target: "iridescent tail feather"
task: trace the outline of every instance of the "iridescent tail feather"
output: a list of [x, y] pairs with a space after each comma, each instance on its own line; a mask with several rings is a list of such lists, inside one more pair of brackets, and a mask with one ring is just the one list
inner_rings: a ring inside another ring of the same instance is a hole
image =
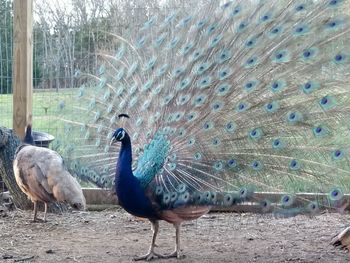
[[[115, 129], [122, 125], [131, 137], [134, 157], [134, 172], [145, 189], [151, 191], [162, 207], [171, 208], [186, 205], [230, 205], [255, 199], [259, 192], [283, 192], [282, 200], [260, 200], [262, 210], [273, 211], [312, 212], [321, 207], [339, 206], [344, 194], [350, 191], [349, 135], [350, 125], [350, 56], [349, 1], [324, 0], [318, 1], [233, 1], [221, 6], [215, 1], [183, 18], [174, 13], [163, 19], [152, 17], [130, 41], [125, 37], [115, 36], [117, 50], [113, 53], [100, 52], [100, 65], [96, 74], [80, 72], [81, 85], [74, 110], [79, 113], [67, 121], [65, 137], [61, 139], [60, 149], [76, 173], [102, 187], [112, 186], [119, 145], [110, 146], [109, 142]], [[327, 197], [307, 199], [296, 194], [301, 193], [324, 193]], [[118, 115], [124, 113], [129, 114], [130, 120], [119, 120]], [[309, 202], [298, 202], [305, 199]]]

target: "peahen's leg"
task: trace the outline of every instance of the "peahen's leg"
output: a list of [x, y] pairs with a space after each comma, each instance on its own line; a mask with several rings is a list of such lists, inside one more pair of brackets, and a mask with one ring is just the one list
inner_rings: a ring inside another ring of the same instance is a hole
[[155, 220], [156, 221], [151, 221], [153, 234], [152, 236], [152, 240], [151, 245], [147, 254], [139, 257], [134, 258], [135, 261], [142, 260], [150, 261], [151, 260], [157, 258], [161, 258], [165, 257], [161, 255], [154, 252], [155, 243], [159, 228], [159, 221]]
[[48, 205], [45, 201], [44, 205], [45, 203], [44, 215], [44, 217], [43, 221], [46, 222], [47, 215]]
[[35, 201], [33, 202], [34, 206], [33, 213], [34, 213], [33, 218], [33, 222], [37, 222], [37, 201]]
[[179, 259], [185, 257], [184, 255], [181, 255], [180, 246], [180, 231], [181, 223], [177, 223], [179, 224], [174, 224], [174, 225], [176, 232], [176, 239], [175, 250], [174, 252], [170, 254], [165, 256], [167, 258], [175, 257]]

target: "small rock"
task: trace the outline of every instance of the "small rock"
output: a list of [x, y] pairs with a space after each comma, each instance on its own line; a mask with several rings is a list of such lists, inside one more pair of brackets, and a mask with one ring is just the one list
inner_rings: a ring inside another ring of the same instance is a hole
[[4, 218], [8, 216], [7, 213], [4, 213], [0, 212], [0, 217]]
[[0, 213], [4, 213], [8, 211], [8, 209], [4, 206], [0, 205]]
[[44, 251], [48, 254], [54, 254], [55, 252], [51, 249]]
[[11, 255], [7, 254], [3, 254], [2, 257], [2, 259], [11, 259], [14, 257]]

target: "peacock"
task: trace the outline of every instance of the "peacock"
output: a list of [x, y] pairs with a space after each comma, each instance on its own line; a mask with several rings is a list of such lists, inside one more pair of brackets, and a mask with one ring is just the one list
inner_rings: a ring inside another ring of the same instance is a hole
[[[234, 0], [226, 3], [212, 1], [189, 12], [182, 10], [165, 16], [151, 17], [140, 29], [126, 37], [112, 34], [116, 49], [98, 52], [98, 66], [95, 72], [76, 71], [76, 77], [81, 85], [73, 106], [63, 101], [59, 105], [63, 113], [75, 109], [74, 114], [62, 115], [61, 119], [65, 121], [63, 137], [55, 142], [55, 147], [62, 153], [70, 167], [79, 177], [93, 182], [100, 187], [114, 188], [121, 206], [132, 215], [149, 219], [153, 230], [152, 242], [147, 254], [136, 259], [150, 260], [156, 257], [182, 257], [180, 249], [180, 228], [182, 221], [199, 218], [213, 207], [229, 207], [241, 203], [258, 203], [261, 212], [282, 216], [293, 216], [299, 214], [314, 214], [324, 209], [345, 210], [348, 204], [344, 194], [350, 191], [350, 41], [349, 0]], [[160, 255], [154, 251], [160, 219], [175, 225], [176, 233], [175, 251], [167, 255]], [[270, 198], [262, 198], [264, 192], [272, 193]], [[281, 193], [280, 199], [273, 198], [275, 192]], [[315, 196], [299, 193], [320, 193]]]

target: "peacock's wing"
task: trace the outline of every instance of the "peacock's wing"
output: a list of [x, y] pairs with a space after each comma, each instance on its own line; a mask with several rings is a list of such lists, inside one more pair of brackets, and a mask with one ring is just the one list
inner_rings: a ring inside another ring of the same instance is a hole
[[[343, 193], [350, 190], [349, 136], [350, 116], [350, 49], [349, 2], [340, 0], [300, 1], [289, 0], [253, 1], [241, 0], [219, 5], [217, 0], [190, 14], [172, 14], [164, 18], [151, 18], [136, 35], [134, 43], [116, 35], [116, 53], [100, 53], [101, 65], [95, 75], [81, 74], [88, 77], [80, 89], [79, 120], [73, 120], [67, 126], [71, 139], [79, 139], [65, 148], [67, 156], [75, 156], [79, 160], [73, 163], [82, 175], [104, 184], [114, 173], [118, 145], [111, 147], [108, 143], [116, 127], [124, 126], [131, 136], [134, 154], [134, 171], [144, 187], [152, 191], [164, 205], [182, 204], [190, 200], [201, 202], [216, 202], [214, 191], [238, 191], [238, 195], [245, 196], [248, 190], [291, 193], [304, 192], [330, 193], [330, 200], [337, 200]], [[123, 122], [116, 117], [121, 113], [128, 113], [132, 119]], [[74, 124], [82, 123], [77, 134], [71, 130]], [[292, 199], [288, 194], [282, 201], [288, 206]]]

